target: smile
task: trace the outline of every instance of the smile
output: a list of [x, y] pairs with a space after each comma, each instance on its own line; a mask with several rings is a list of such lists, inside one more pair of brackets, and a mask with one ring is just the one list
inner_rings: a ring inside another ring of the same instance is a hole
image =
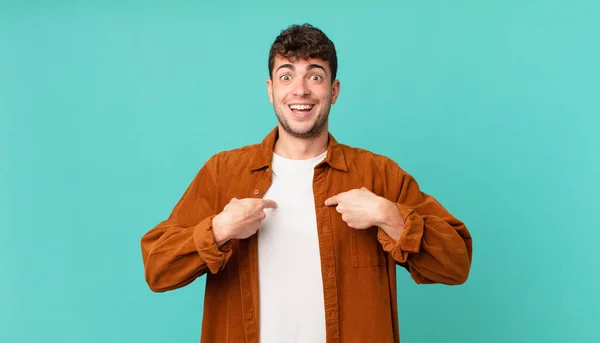
[[289, 105], [289, 108], [293, 110], [302, 111], [310, 111], [313, 107], [313, 105], [311, 104], [291, 104], [293, 105]]

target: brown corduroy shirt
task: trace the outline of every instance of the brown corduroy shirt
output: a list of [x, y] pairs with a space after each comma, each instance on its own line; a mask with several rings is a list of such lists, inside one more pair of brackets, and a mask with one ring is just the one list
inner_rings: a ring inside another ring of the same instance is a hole
[[[472, 255], [472, 240], [467, 228], [432, 197], [422, 192], [414, 179], [389, 158], [366, 151], [339, 144], [330, 133], [326, 159], [315, 167], [313, 183], [323, 284], [327, 342], [399, 342], [396, 284], [396, 264], [406, 268], [416, 283], [460, 284], [465, 282], [469, 273]], [[211, 228], [212, 219], [233, 198], [262, 197], [271, 185], [271, 164], [274, 144], [278, 136], [276, 128], [261, 143], [217, 154], [210, 158], [200, 170], [167, 219], [146, 233], [140, 241], [147, 283], [153, 291], [162, 292], [185, 286], [200, 276], [207, 274], [201, 343], [259, 342], [259, 324], [258, 233], [247, 239], [230, 241], [220, 248], [216, 245]], [[334, 207], [324, 206], [326, 199], [336, 194], [364, 187], [396, 204], [406, 223], [401, 238], [396, 242], [378, 227], [361, 230], [349, 228]]]

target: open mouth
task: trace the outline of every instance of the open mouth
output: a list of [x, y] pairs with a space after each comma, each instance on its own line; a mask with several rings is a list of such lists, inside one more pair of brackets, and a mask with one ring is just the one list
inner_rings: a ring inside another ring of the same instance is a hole
[[291, 104], [293, 105], [289, 105], [289, 107], [292, 111], [294, 113], [297, 115], [302, 116], [307, 115], [313, 109], [314, 105], [312, 104]]

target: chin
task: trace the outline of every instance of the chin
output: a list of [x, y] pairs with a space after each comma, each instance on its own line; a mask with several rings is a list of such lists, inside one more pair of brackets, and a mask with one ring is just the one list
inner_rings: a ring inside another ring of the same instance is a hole
[[292, 136], [299, 138], [309, 138], [314, 137], [320, 134], [324, 130], [324, 125], [320, 125], [318, 128], [320, 121], [318, 117], [306, 118], [303, 120], [297, 120], [294, 115], [290, 113], [287, 113], [281, 117], [278, 113], [277, 117], [279, 122], [280, 127], [287, 133]]
[[290, 134], [296, 137], [301, 138], [311, 138], [316, 136], [321, 132], [323, 128], [319, 128], [321, 129], [315, 127], [314, 123], [308, 127], [289, 127], [290, 130], [287, 130]]

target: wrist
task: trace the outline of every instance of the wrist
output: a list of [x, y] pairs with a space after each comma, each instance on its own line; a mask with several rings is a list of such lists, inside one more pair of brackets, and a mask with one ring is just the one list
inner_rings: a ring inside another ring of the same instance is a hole
[[382, 197], [378, 197], [378, 201], [374, 217], [374, 226], [380, 227], [385, 226], [389, 221], [389, 213], [392, 211], [391, 206], [396, 206], [392, 202]]
[[218, 247], [220, 247], [229, 241], [231, 238], [221, 221], [221, 217], [218, 215], [213, 218], [212, 223], [212, 229], [215, 242], [216, 243]]
[[391, 238], [395, 241], [399, 240], [404, 227], [404, 219], [401, 214], [396, 204], [382, 197], [381, 198], [380, 209], [379, 214], [377, 217], [376, 226], [380, 228]]

